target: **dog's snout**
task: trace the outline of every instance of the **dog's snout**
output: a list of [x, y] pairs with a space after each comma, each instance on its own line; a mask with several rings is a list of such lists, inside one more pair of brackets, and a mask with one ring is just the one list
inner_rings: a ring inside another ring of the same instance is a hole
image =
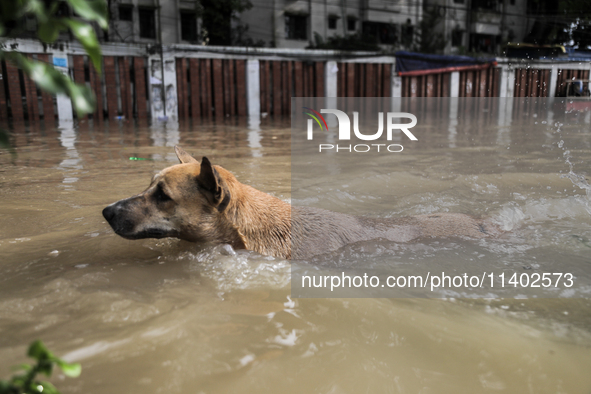
[[113, 219], [116, 213], [116, 209], [114, 205], [108, 205], [102, 212], [102, 213], [105, 219], [109, 222]]

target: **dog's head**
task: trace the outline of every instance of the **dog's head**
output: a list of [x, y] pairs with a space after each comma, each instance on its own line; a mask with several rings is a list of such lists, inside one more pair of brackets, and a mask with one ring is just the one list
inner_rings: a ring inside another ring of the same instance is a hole
[[232, 200], [231, 189], [238, 183], [231, 173], [218, 166], [213, 166], [207, 158], [203, 157], [200, 163], [179, 147], [174, 147], [181, 164], [166, 168], [152, 178], [150, 185], [146, 190], [139, 194], [111, 204], [103, 210], [103, 215], [116, 233], [127, 239], [157, 238], [174, 237], [190, 241], [213, 241], [231, 243], [236, 243], [237, 234], [233, 234], [231, 226], [224, 222], [224, 212]]

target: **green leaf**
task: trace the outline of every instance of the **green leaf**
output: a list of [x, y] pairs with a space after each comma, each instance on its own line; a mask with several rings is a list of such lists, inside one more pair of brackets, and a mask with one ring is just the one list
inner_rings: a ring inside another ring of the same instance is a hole
[[70, 19], [64, 20], [64, 22], [70, 29], [85, 49], [93, 64], [97, 72], [101, 73], [101, 49], [93, 27], [90, 24]]
[[42, 373], [49, 377], [52, 373], [53, 369], [53, 363], [54, 362], [49, 359], [47, 360], [42, 360], [38, 361], [38, 363], [36, 367], [37, 373]]
[[88, 86], [84, 86], [76, 84], [68, 79], [68, 94], [77, 113], [78, 117], [82, 117], [83, 115], [93, 113], [96, 105], [96, 99], [93, 91]]
[[[64, 94], [71, 98], [73, 106], [79, 117], [93, 112], [96, 104], [96, 99], [92, 90], [88, 86], [75, 84], [68, 76], [63, 74], [50, 65], [45, 63], [29, 59], [20, 53], [16, 52], [0, 52], [5, 58], [15, 63], [43, 90], [55, 94]], [[31, 347], [37, 349], [41, 346], [35, 342]]]
[[12, 386], [9, 382], [2, 380], [0, 380], [0, 394], [7, 394], [13, 392], [12, 390]]
[[39, 361], [42, 360], [46, 360], [52, 357], [54, 357], [40, 340], [35, 340], [30, 346], [28, 352], [28, 356], [34, 358]]
[[24, 9], [24, 13], [33, 13], [37, 19], [40, 24], [46, 23], [48, 19], [54, 12], [48, 12], [43, 1], [37, 0], [27, 0]]
[[78, 363], [68, 363], [63, 360], [59, 359], [55, 359], [56, 364], [58, 365], [66, 376], [74, 378], [77, 377], [81, 374], [81, 365]]
[[77, 14], [83, 18], [90, 21], [96, 21], [102, 29], [107, 30], [108, 28], [108, 21], [107, 4], [105, 0], [67, 0]]
[[62, 93], [67, 95], [68, 88], [67, 81], [70, 79], [54, 68], [50, 65], [46, 63], [32, 60], [17, 52], [5, 53], [5, 57], [14, 63], [24, 71], [41, 89], [50, 93], [57, 94]]
[[68, 76], [63, 74], [50, 65], [45, 63], [29, 59], [18, 52], [3, 53], [5, 57], [15, 63], [43, 90], [55, 94], [64, 94], [71, 98], [75, 110], [80, 117], [93, 112], [97, 101], [93, 92], [88, 86], [75, 84]]
[[60, 31], [64, 29], [63, 24], [58, 20], [54, 18], [50, 18], [44, 23], [40, 23], [37, 34], [40, 40], [46, 43], [52, 43], [56, 41], [59, 36]]

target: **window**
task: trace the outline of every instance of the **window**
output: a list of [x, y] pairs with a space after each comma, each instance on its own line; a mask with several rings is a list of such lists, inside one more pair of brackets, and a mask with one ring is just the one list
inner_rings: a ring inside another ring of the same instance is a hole
[[119, 15], [119, 20], [121, 21], [125, 21], [132, 22], [133, 20], [133, 6], [131, 5], [119, 5], [118, 9]]
[[155, 9], [150, 8], [140, 8], [138, 11], [139, 16], [140, 34], [140, 38], [156, 39]]
[[463, 31], [458, 29], [454, 29], [452, 32], [452, 47], [459, 47], [463, 45]]
[[410, 19], [407, 19], [406, 24], [402, 25], [401, 28], [402, 42], [406, 47], [410, 47], [412, 45], [414, 36], [414, 28], [411, 23], [412, 23]]
[[306, 40], [308, 35], [307, 34], [307, 16], [301, 15], [295, 15], [285, 14], [285, 38], [289, 39], [302, 40]]
[[26, 30], [31, 32], [35, 32], [38, 30], [37, 21], [32, 15], [27, 15], [25, 18], [25, 28]]
[[479, 52], [492, 54], [496, 52], [495, 51], [497, 44], [498, 37], [494, 35], [477, 34], [473, 33], [470, 36], [470, 45], [469, 50], [475, 52]]
[[329, 16], [328, 19], [328, 29], [333, 30], [337, 28], [337, 24], [338, 18], [334, 16]]
[[187, 11], [181, 11], [180, 15], [181, 29], [181, 40], [193, 42], [197, 41], [197, 18], [195, 12]]
[[472, 3], [472, 8], [476, 10], [498, 11], [497, 10], [498, 4], [498, 0], [473, 0]]
[[355, 31], [356, 29], [356, 19], [350, 18], [347, 21], [347, 30], [350, 31]]
[[390, 23], [372, 22], [368, 22], [364, 21], [362, 24], [362, 29], [363, 35], [365, 39], [373, 40], [379, 44], [390, 44], [392, 45], [398, 43], [398, 33], [397, 35], [398, 25]]

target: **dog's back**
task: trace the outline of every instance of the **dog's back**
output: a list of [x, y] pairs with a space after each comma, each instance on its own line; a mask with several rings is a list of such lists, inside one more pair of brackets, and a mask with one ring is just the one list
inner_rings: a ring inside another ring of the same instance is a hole
[[292, 244], [291, 248], [292, 258], [303, 259], [337, 249], [350, 243], [382, 238], [394, 242], [407, 242], [421, 238], [442, 238], [457, 237], [482, 238], [495, 235], [500, 231], [493, 223], [478, 220], [468, 215], [456, 213], [446, 213], [427, 215], [420, 215], [389, 219], [380, 219], [354, 216], [311, 207], [291, 207], [291, 230]]

